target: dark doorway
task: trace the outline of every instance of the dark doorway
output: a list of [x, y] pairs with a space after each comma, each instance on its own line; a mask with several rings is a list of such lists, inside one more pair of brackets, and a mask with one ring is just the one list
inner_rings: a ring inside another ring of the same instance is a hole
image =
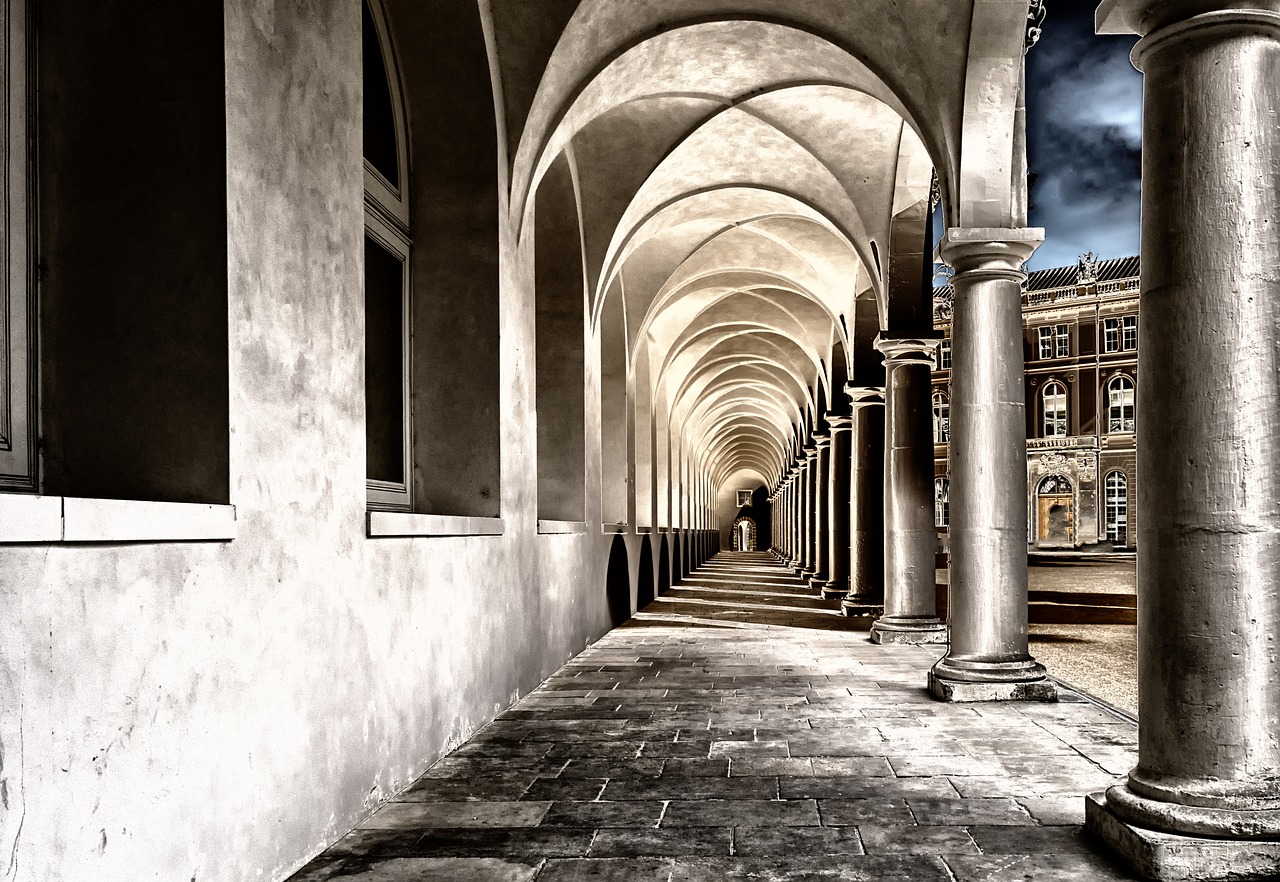
[[630, 594], [630, 578], [629, 563], [625, 543], [621, 535], [614, 538], [609, 557], [606, 579], [606, 595], [612, 626], [616, 627], [624, 623], [631, 617]]
[[637, 611], [642, 610], [655, 599], [655, 577], [653, 563], [652, 543], [649, 536], [645, 535], [642, 540], [638, 570], [637, 593]]

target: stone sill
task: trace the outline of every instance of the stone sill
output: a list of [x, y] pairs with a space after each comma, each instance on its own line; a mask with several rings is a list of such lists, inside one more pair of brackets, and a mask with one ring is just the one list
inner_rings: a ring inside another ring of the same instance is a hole
[[588, 532], [587, 523], [580, 521], [567, 521], [538, 519], [537, 524], [537, 533], [546, 535], [565, 534], [580, 534]]
[[627, 532], [628, 525], [621, 523], [604, 523], [602, 526], [602, 534], [621, 534]]
[[501, 517], [479, 517], [436, 515], [408, 512], [368, 511], [367, 534], [369, 538], [472, 536], [502, 536], [506, 527]]
[[14, 494], [0, 494], [0, 543], [157, 542], [226, 541], [235, 539], [237, 534], [236, 508], [231, 505], [142, 501]]

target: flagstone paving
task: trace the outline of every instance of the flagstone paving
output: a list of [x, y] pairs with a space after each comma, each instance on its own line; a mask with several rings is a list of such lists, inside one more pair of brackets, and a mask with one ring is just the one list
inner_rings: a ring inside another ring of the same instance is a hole
[[866, 623], [844, 618], [765, 554], [719, 554], [666, 595], [581, 654], [292, 878], [294, 882], [351, 879], [367, 882], [488, 882], [779, 880], [901, 880], [981, 882], [1133, 879], [1082, 831], [1084, 794], [1108, 786], [1136, 762], [1136, 727], [1069, 692], [1060, 703], [945, 704], [931, 699], [922, 685], [941, 648], [875, 646], [866, 639]]

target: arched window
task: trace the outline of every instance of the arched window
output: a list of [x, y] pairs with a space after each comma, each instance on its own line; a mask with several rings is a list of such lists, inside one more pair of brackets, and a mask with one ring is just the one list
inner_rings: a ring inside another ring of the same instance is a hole
[[365, 207], [366, 452], [368, 501], [371, 508], [410, 509], [410, 315], [410, 240], [402, 102], [386, 32], [372, 6], [363, 3], [363, 108]]
[[1127, 478], [1123, 472], [1117, 470], [1108, 473], [1105, 479], [1105, 530], [1107, 540], [1116, 545], [1127, 545]]
[[1062, 437], [1068, 435], [1067, 422], [1067, 397], [1065, 387], [1060, 383], [1055, 381], [1046, 384], [1042, 392], [1042, 437]]
[[949, 401], [947, 395], [941, 392], [935, 392], [932, 397], [933, 409], [933, 435], [935, 444], [945, 444], [949, 442]]
[[944, 477], [936, 477], [934, 483], [935, 527], [944, 528], [949, 527], [949, 480]]
[[1108, 433], [1130, 433], [1134, 431], [1134, 385], [1132, 379], [1122, 375], [1111, 380], [1107, 387], [1108, 409]]

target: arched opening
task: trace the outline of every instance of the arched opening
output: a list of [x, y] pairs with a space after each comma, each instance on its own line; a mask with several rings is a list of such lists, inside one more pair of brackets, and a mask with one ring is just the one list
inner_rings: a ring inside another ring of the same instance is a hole
[[584, 482], [585, 444], [583, 381], [585, 374], [584, 338], [585, 310], [580, 228], [570, 160], [562, 154], [551, 167], [537, 191], [535, 231], [535, 397], [537, 416], [537, 513], [540, 520], [581, 521], [585, 518]]
[[660, 544], [659, 559], [657, 579], [657, 593], [660, 597], [671, 589], [671, 572], [668, 535], [663, 534]]
[[[480, 12], [476, 6], [429, 7], [407, 0], [369, 0], [364, 4], [365, 156], [366, 228], [379, 249], [388, 249], [403, 267], [400, 274], [379, 250], [372, 250], [382, 267], [381, 298], [370, 298], [376, 289], [366, 281], [370, 369], [369, 425], [370, 503], [433, 514], [490, 517], [500, 515], [498, 148], [491, 74]], [[398, 340], [404, 352], [372, 338], [375, 330], [384, 341]], [[395, 282], [401, 284], [400, 300], [392, 299]]]
[[1108, 473], [1104, 481], [1105, 504], [1104, 518], [1106, 539], [1116, 547], [1128, 546], [1128, 498], [1127, 477], [1123, 472], [1116, 470]]
[[751, 517], [743, 516], [735, 520], [731, 534], [731, 550], [736, 551], [758, 551], [757, 536], [757, 525]]
[[605, 590], [610, 617], [611, 627], [617, 627], [627, 621], [631, 616], [631, 587], [629, 562], [625, 543], [621, 535], [616, 535], [611, 546], [607, 569]]
[[684, 557], [681, 538], [678, 534], [668, 534], [670, 538], [673, 553], [672, 580], [674, 584], [683, 581], [685, 573], [683, 568], [684, 564]]
[[1042, 480], [1037, 487], [1036, 495], [1037, 515], [1037, 547], [1072, 547], [1075, 543], [1075, 516], [1074, 493], [1072, 485], [1066, 477], [1059, 475], [1050, 475]]
[[641, 543], [637, 582], [637, 610], [642, 610], [656, 598], [656, 586], [653, 562], [653, 547], [649, 536], [645, 535]]

